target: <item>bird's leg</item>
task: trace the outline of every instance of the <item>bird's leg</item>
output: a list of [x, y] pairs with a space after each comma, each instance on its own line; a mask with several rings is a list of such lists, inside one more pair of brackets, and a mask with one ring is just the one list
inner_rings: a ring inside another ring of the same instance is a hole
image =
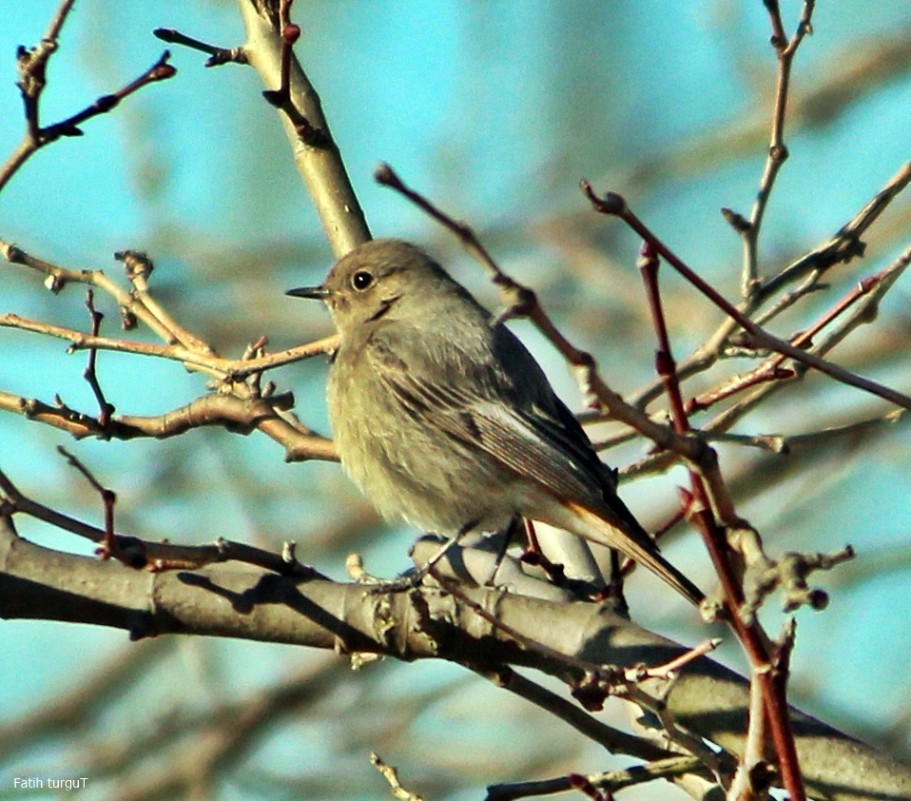
[[437, 552], [423, 565], [391, 581], [377, 584], [371, 588], [371, 592], [395, 592], [404, 591], [416, 588], [421, 585], [423, 581], [430, 572], [464, 536], [476, 527], [479, 521], [472, 520], [461, 527], [454, 535], [450, 536]]
[[564, 565], [550, 561], [545, 554], [538, 541], [533, 521], [526, 519], [524, 521], [528, 544], [521, 557], [521, 562], [539, 567], [544, 571], [551, 583], [557, 586], [565, 586], [567, 581]]
[[610, 550], [610, 581], [604, 589], [604, 594], [614, 605], [616, 610], [619, 614], [628, 615], [628, 608], [623, 591], [623, 575], [621, 557], [619, 550], [612, 548]]
[[497, 552], [495, 562], [492, 570], [488, 578], [484, 583], [484, 586], [495, 586], [495, 582], [496, 576], [506, 556], [507, 551], [510, 544], [516, 535], [521, 518], [515, 515], [510, 521], [506, 528], [501, 532], [502, 540]]
[[422, 567], [418, 571], [423, 579], [447, 554], [450, 549], [455, 545], [467, 534], [477, 526], [480, 521], [472, 520], [462, 526], [454, 535], [450, 536], [437, 553]]

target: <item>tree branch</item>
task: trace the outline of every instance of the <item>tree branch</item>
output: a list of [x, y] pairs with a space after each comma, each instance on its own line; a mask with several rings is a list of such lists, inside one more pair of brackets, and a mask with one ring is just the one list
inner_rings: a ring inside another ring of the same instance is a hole
[[[291, 147], [297, 169], [305, 184], [323, 225], [324, 231], [334, 254], [339, 258], [372, 236], [323, 112], [319, 96], [292, 51], [283, 31], [288, 19], [282, 20], [279, 10], [285, 0], [237, 0], [246, 33], [243, 51], [268, 90], [277, 88], [283, 98], [280, 117]], [[307, 120], [307, 128], [301, 128], [300, 118]], [[313, 137], [313, 131], [319, 131], [319, 137]]]
[[[466, 589], [469, 606], [448, 594], [426, 588], [412, 592], [386, 594], [360, 586], [294, 579], [255, 569], [216, 564], [196, 571], [174, 570], [155, 574], [127, 569], [119, 564], [54, 552], [17, 538], [5, 517], [0, 520], [0, 615], [12, 619], [47, 619], [111, 626], [129, 631], [133, 638], [180, 633], [288, 643], [343, 652], [364, 651], [406, 659], [441, 658], [531, 667], [564, 679], [574, 674], [563, 661], [546, 655], [550, 650], [595, 664], [663, 664], [686, 649], [636, 626], [597, 605], [554, 603], [483, 589]], [[833, 801], [895, 801], [911, 798], [911, 770], [810, 717], [793, 710], [792, 722], [808, 789]], [[682, 725], [737, 755], [742, 750], [749, 693], [746, 681], [703, 656], [682, 671], [665, 701], [667, 711]], [[530, 650], [472, 611], [472, 604], [493, 611], [510, 628], [547, 647], [548, 651]]]

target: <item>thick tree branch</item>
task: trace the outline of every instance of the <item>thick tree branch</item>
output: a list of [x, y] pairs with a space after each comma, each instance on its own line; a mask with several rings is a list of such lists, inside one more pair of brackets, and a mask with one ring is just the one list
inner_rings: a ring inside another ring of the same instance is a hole
[[333, 253], [339, 257], [371, 238], [365, 218], [324, 115], [318, 94], [292, 51], [284, 30], [288, 22], [278, 13], [285, 0], [237, 0], [246, 32], [243, 51], [269, 91], [279, 91], [282, 101], [279, 105], [281, 121], [289, 140], [296, 165], [316, 208]]
[[[108, 562], [54, 552], [18, 538], [4, 517], [0, 529], [0, 616], [11, 619], [48, 619], [111, 626], [127, 630], [133, 638], [180, 633], [288, 643], [343, 652], [364, 651], [406, 659], [440, 658], [494, 665], [504, 663], [534, 668], [566, 680], [576, 675], [576, 669], [549, 654], [555, 652], [596, 665], [664, 664], [686, 649], [636, 626], [599, 605], [554, 603], [483, 589], [465, 589], [470, 605], [432, 588], [388, 594], [361, 586], [295, 579], [232, 564], [214, 565], [196, 571], [176, 570], [152, 574]], [[911, 798], [911, 770], [798, 711], [791, 714], [801, 763], [810, 793], [837, 801], [897, 801]], [[683, 669], [666, 701], [666, 710], [679, 724], [737, 754], [742, 750], [749, 693], [746, 681], [703, 656]], [[472, 609], [475, 604], [488, 610], [530, 642], [546, 646], [540, 651], [515, 641]], [[659, 695], [662, 682], [650, 679], [641, 685], [645, 691]]]

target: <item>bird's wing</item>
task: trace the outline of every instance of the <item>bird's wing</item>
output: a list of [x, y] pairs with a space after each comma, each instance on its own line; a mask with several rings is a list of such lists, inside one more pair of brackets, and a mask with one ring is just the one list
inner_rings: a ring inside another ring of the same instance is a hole
[[[653, 540], [648, 536], [610, 486], [607, 468], [599, 459], [579, 423], [551, 389], [539, 366], [516, 338], [506, 329], [492, 329], [498, 337], [490, 346], [465, 353], [457, 343], [417, 349], [400, 347], [399, 332], [389, 331], [372, 339], [368, 349], [383, 383], [411, 417], [417, 417], [451, 437], [480, 449], [523, 478], [531, 480], [557, 497], [575, 503], [601, 516], [651, 551], [657, 550]], [[432, 374], [437, 380], [431, 384], [424, 378]], [[504, 358], [509, 360], [506, 370], [503, 366]]]

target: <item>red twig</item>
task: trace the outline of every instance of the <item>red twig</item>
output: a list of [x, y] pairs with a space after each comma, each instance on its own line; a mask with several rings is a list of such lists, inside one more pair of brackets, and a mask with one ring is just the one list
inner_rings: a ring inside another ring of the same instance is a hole
[[[687, 412], [691, 414], [761, 383], [776, 380], [786, 380], [794, 377], [796, 373], [793, 369], [782, 367], [786, 356], [779, 354], [770, 359], [764, 364], [744, 375], [739, 376], [725, 386], [692, 398], [686, 406]], [[860, 281], [851, 292], [844, 297], [808, 329], [795, 335], [790, 341], [793, 346], [803, 348], [811, 347], [816, 335], [863, 297], [878, 287], [888, 272], [888, 268]]]
[[838, 381], [871, 393], [904, 408], [911, 410], [911, 397], [856, 374], [796, 346], [769, 333], [743, 313], [688, 266], [651, 231], [629, 208], [624, 198], [617, 193], [609, 192], [599, 198], [588, 181], [583, 180], [580, 186], [598, 213], [621, 218], [624, 222], [652, 246], [654, 250], [715, 305], [723, 311], [752, 336], [754, 346], [774, 351], [826, 374]]
[[671, 680], [683, 668], [692, 662], [716, 649], [722, 642], [722, 638], [708, 638], [677, 657], [663, 664], [648, 668], [643, 667], [626, 669], [626, 675], [632, 681], [642, 681], [646, 679], [654, 679]]
[[96, 553], [101, 559], [106, 560], [113, 557], [120, 559], [121, 555], [116, 547], [116, 535], [114, 529], [114, 508], [116, 501], [116, 495], [114, 491], [103, 486], [83, 463], [61, 446], [58, 446], [58, 452], [62, 454], [73, 467], [77, 469], [98, 492], [102, 500], [104, 511], [104, 535], [100, 546], [96, 549]]
[[293, 53], [293, 47], [301, 35], [301, 28], [290, 20], [290, 11], [293, 0], [280, 0], [279, 9], [279, 23], [281, 32], [280, 85], [276, 90], [263, 90], [263, 97], [273, 106], [285, 112], [292, 123], [297, 133], [306, 144], [313, 146], [322, 146], [328, 144], [328, 138], [324, 132], [314, 126], [295, 104], [291, 90], [291, 68]]
[[[777, 672], [775, 655], [770, 652], [767, 637], [755, 618], [747, 623], [739, 613], [744, 601], [744, 592], [731, 559], [725, 529], [717, 520], [713, 510], [720, 507], [718, 480], [711, 491], [702, 475], [691, 467], [689, 471], [692, 499], [686, 502], [692, 522], [701, 534], [720, 580], [731, 625], [744, 647], [761, 688], [765, 711], [785, 785], [794, 798], [804, 798], [795, 743], [790, 726], [786, 695], [786, 683]], [[656, 367], [668, 396], [674, 428], [680, 434], [686, 434], [690, 429], [677, 377], [660, 296], [658, 280], [658, 244], [653, 237], [647, 236], [643, 245], [638, 266], [645, 282], [650, 309], [658, 340]], [[638, 220], [629, 212], [624, 201], [619, 206], [614, 202], [610, 208], [625, 220]], [[645, 227], [639, 224], [645, 233], [650, 234]]]
[[531, 305], [537, 303], [534, 295], [530, 290], [514, 281], [501, 270], [489, 252], [475, 235], [470, 226], [453, 218], [441, 210], [422, 195], [406, 185], [388, 163], [383, 163], [375, 170], [374, 177], [379, 184], [393, 189], [401, 194], [427, 214], [456, 235], [465, 249], [482, 263], [500, 290], [511, 295], [506, 301], [508, 309], [505, 318], [519, 316], [527, 313]]
[[[195, 569], [206, 565], [234, 561], [249, 564], [284, 575], [323, 580], [329, 579], [312, 568], [297, 561], [291, 543], [286, 543], [281, 555], [249, 545], [220, 538], [210, 545], [189, 546], [143, 540], [132, 536], [114, 535], [114, 557], [130, 567], [137, 569], [157, 570], [180, 563]], [[105, 514], [106, 529], [95, 527], [56, 511], [24, 495], [1, 470], [0, 473], [0, 500], [6, 500], [14, 512], [25, 514], [99, 544], [99, 554], [103, 551], [109, 532], [113, 532], [113, 496], [110, 501], [110, 516]], [[101, 492], [108, 492], [79, 461], [61, 448], [63, 455]]]
[[658, 349], [656, 353], [656, 372], [663, 383], [671, 407], [672, 419], [676, 432], [683, 434], [688, 432], [690, 428], [683, 402], [674, 359], [672, 354], [665, 317], [660, 298], [658, 279], [659, 262], [654, 246], [646, 239], [641, 248], [638, 266], [644, 282], [652, 319], [658, 339]]
[[[910, 409], [911, 399], [853, 374], [802, 350], [811, 340], [814, 333], [843, 310], [844, 306], [837, 308], [819, 323], [819, 328], [806, 332], [789, 344], [767, 333], [697, 275], [658, 239], [630, 210], [622, 196], [610, 193], [602, 199], [597, 197], [588, 183], [583, 181], [582, 188], [598, 212], [620, 217], [644, 239], [641, 267], [659, 343], [656, 367], [669, 399], [675, 429], [682, 434], [689, 428], [660, 302], [657, 279], [658, 255], [664, 258], [680, 273], [762, 345], [780, 354], [768, 367], [773, 376], [786, 356], [822, 371], [836, 379], [871, 392]], [[761, 692], [764, 710], [784, 784], [793, 801], [803, 801], [805, 794], [795, 745], [789, 722], [786, 696], [788, 647], [772, 653], [766, 636], [754, 618], [747, 624], [737, 612], [743, 599], [743, 591], [732, 568], [726, 539], [713, 514], [709, 491], [702, 476], [691, 468], [692, 503], [687, 504], [702, 535], [714, 563], [731, 616], [731, 624], [746, 650]], [[786, 37], [777, 0], [764, 0], [772, 25], [772, 44], [779, 57], [778, 82], [768, 157], [750, 219], [732, 212], [725, 214], [744, 240], [743, 295], [750, 300], [759, 289], [757, 258], [758, 238], [765, 210], [777, 175], [788, 154], [783, 137], [792, 60], [804, 36], [810, 32], [814, 0], [805, 0], [801, 20], [790, 42]], [[752, 721], [757, 726], [766, 721]]]

